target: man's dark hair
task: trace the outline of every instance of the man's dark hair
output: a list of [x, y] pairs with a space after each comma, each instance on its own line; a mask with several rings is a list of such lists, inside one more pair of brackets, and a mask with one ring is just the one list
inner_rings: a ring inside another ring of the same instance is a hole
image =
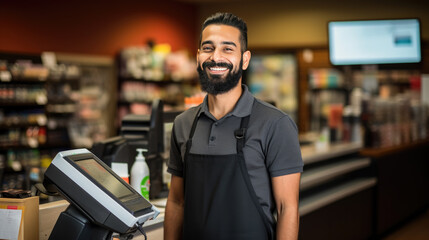
[[215, 24], [228, 25], [237, 28], [240, 32], [241, 51], [244, 52], [247, 50], [247, 25], [245, 21], [231, 13], [216, 13], [206, 19], [202, 25], [200, 36], [199, 46], [201, 46], [202, 34], [203, 30], [209, 25]]

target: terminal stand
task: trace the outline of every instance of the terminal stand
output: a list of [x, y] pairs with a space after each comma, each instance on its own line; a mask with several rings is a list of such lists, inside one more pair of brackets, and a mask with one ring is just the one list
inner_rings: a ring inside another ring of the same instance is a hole
[[72, 205], [70, 205], [65, 211], [61, 213], [57, 221], [49, 238], [49, 240], [82, 240], [86, 239], [99, 240], [103, 240], [112, 239], [112, 231], [97, 225], [93, 223], [83, 214], [77, 208]]

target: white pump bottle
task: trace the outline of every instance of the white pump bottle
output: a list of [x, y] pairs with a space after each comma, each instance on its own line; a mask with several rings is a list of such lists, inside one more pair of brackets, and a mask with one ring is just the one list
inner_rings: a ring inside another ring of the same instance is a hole
[[142, 152], [147, 152], [147, 150], [145, 149], [139, 148], [135, 150], [137, 150], [138, 154], [135, 159], [135, 161], [131, 169], [131, 186], [139, 193], [148, 200], [149, 200], [150, 181], [150, 175], [149, 168], [146, 162]]

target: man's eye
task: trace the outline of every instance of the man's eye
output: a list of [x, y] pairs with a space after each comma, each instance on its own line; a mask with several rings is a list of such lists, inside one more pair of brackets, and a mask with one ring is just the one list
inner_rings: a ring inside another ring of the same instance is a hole
[[202, 50], [205, 51], [209, 51], [213, 49], [210, 47], [203, 47]]
[[225, 51], [229, 52], [234, 50], [231, 48], [225, 48]]

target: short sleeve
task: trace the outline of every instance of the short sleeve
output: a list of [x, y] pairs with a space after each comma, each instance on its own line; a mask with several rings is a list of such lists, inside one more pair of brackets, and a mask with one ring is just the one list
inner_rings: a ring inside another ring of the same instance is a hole
[[171, 174], [176, 176], [183, 177], [183, 164], [182, 157], [179, 144], [177, 143], [175, 131], [175, 127], [173, 125], [171, 140], [170, 156], [168, 161], [167, 163], [168, 169], [167, 167], [167, 172], [171, 173]]
[[303, 172], [303, 162], [299, 143], [297, 126], [289, 116], [285, 115], [275, 122], [271, 126], [267, 136], [267, 153], [266, 159], [268, 171], [270, 172], [271, 177], [275, 177], [294, 173]]

